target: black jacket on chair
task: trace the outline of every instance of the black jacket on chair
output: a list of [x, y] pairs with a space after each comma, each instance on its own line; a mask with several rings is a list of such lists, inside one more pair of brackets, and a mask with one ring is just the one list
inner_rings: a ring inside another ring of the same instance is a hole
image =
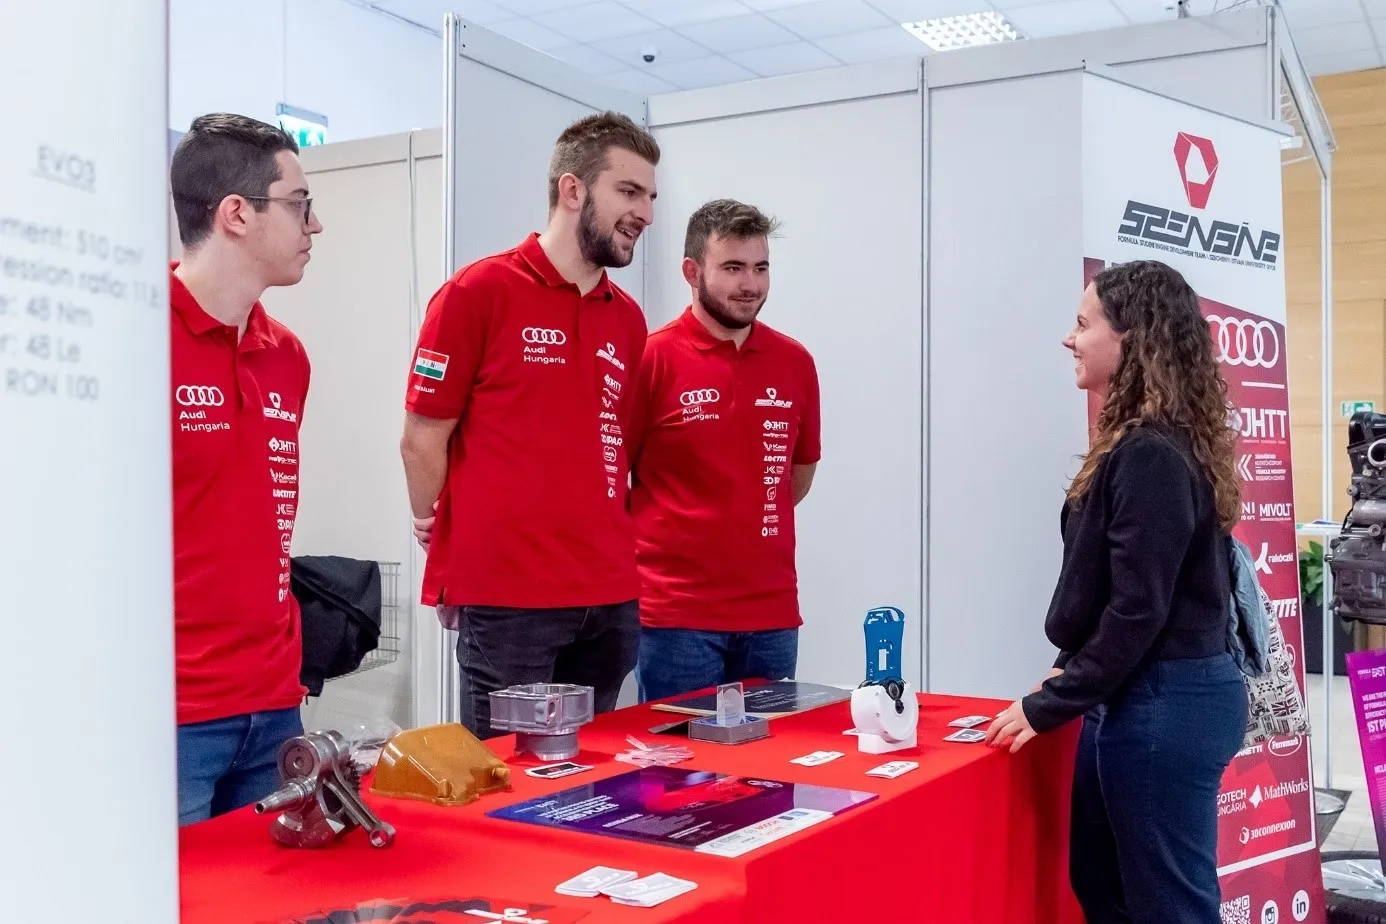
[[303, 655], [300, 680], [312, 696], [320, 696], [324, 681], [350, 673], [357, 668], [366, 654], [377, 648], [381, 629], [382, 597], [379, 563], [334, 556], [302, 556], [291, 559], [291, 589], [301, 608]]

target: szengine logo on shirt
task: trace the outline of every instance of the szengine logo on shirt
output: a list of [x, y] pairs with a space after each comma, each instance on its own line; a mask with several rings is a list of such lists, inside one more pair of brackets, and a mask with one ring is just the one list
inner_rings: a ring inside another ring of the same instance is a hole
[[298, 414], [282, 408], [282, 396], [277, 392], [269, 392], [270, 405], [263, 407], [265, 418], [282, 420], [292, 423], [298, 423]]
[[625, 364], [616, 357], [616, 348], [612, 343], [608, 342], [603, 349], [598, 349], [596, 353], [597, 357], [605, 360], [613, 365], [618, 369], [624, 372], [626, 368]]
[[755, 406], [763, 407], [792, 408], [793, 401], [778, 398], [776, 389], [769, 386], [766, 390], [766, 397], [755, 400]]

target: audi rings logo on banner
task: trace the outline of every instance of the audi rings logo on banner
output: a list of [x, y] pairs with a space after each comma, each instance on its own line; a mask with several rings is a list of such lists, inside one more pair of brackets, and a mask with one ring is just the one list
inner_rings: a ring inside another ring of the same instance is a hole
[[533, 344], [562, 345], [566, 343], [566, 335], [562, 330], [530, 327], [522, 330], [522, 337], [525, 343]]
[[223, 393], [220, 389], [214, 386], [191, 386], [186, 385], [178, 387], [175, 393], [175, 398], [180, 405], [187, 407], [221, 407], [225, 401]]
[[704, 403], [714, 403], [720, 400], [720, 393], [715, 389], [706, 388], [687, 391], [680, 395], [680, 401], [682, 405], [686, 407]]
[[1217, 349], [1217, 360], [1228, 365], [1269, 369], [1276, 365], [1280, 357], [1280, 345], [1276, 328], [1271, 322], [1263, 320], [1226, 318], [1211, 315], [1207, 317]]

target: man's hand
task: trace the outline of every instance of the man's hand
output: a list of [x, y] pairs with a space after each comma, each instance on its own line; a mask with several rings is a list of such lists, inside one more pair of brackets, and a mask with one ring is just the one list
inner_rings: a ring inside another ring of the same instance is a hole
[[1003, 747], [1009, 739], [1014, 738], [1009, 750], [1013, 754], [1037, 735], [1025, 715], [1020, 701], [1016, 701], [999, 714], [987, 731], [986, 742], [989, 747]]
[[427, 553], [429, 549], [436, 516], [437, 502], [433, 506], [436, 515], [423, 518], [413, 516], [413, 533], [421, 548]]

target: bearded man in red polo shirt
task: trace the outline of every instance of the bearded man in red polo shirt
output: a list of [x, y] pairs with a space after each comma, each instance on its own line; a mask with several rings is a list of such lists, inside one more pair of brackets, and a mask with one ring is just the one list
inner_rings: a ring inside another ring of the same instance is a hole
[[808, 494], [820, 455], [819, 385], [814, 361], [803, 345], [757, 320], [769, 292], [769, 243], [777, 223], [750, 205], [723, 198], [703, 205], [688, 220], [682, 269], [693, 299], [680, 318], [651, 334], [634, 390], [630, 439], [633, 484], [631, 498], [642, 587], [642, 629], [637, 673], [642, 701], [660, 699], [738, 679], [792, 679], [796, 668], [800, 617], [795, 560], [795, 507]]
[[417, 538], [428, 551], [422, 602], [436, 606], [445, 627], [458, 629], [457, 657], [462, 672], [462, 723], [479, 738], [491, 737], [489, 693], [517, 684], [559, 682], [593, 686], [596, 712], [613, 710], [623, 681], [635, 665], [639, 628], [639, 588], [627, 502], [628, 469], [624, 444], [630, 388], [648, 337], [646, 322], [638, 304], [608, 278], [606, 269], [630, 264], [639, 235], [652, 221], [659, 147], [651, 136], [622, 114], [602, 113], [575, 122], [558, 137], [548, 177], [549, 219], [544, 233], [531, 234], [514, 249], [478, 260], [457, 272], [430, 300], [410, 369], [402, 450]]
[[303, 275], [314, 235], [320, 232], [294, 139], [276, 127], [240, 115], [214, 114], [196, 119], [171, 158], [171, 186], [184, 255], [171, 269], [171, 384], [178, 774], [180, 825], [198, 821], [256, 802], [278, 787], [277, 751], [285, 740], [303, 732], [298, 711], [305, 690], [298, 680], [302, 655], [298, 605], [289, 590], [290, 550], [299, 486], [298, 437], [311, 369], [302, 342], [267, 313], [258, 301], [267, 287], [296, 285]]

